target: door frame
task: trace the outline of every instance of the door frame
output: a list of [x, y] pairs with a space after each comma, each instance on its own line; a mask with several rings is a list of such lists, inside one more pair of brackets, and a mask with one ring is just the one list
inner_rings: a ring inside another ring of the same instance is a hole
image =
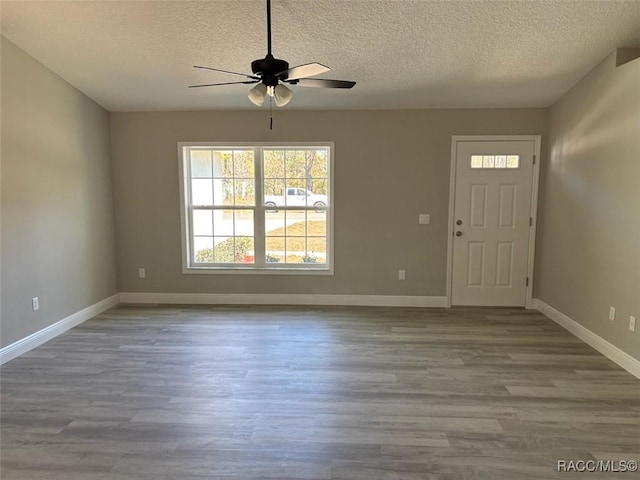
[[535, 244], [536, 235], [539, 177], [540, 171], [541, 135], [452, 135], [449, 201], [448, 241], [447, 250], [447, 269], [446, 302], [447, 309], [452, 306], [453, 256], [454, 209], [456, 186], [456, 178], [457, 150], [458, 142], [471, 141], [487, 142], [502, 141], [533, 141], [535, 160], [533, 171], [531, 209], [530, 216], [532, 220], [532, 224], [529, 230], [529, 246], [527, 268], [527, 275], [529, 282], [526, 291], [525, 309], [530, 309], [534, 306], [532, 301], [534, 278]]

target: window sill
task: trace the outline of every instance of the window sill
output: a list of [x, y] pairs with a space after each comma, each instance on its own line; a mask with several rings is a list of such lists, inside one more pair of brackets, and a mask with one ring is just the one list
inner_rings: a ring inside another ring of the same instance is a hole
[[282, 266], [284, 267], [238, 267], [234, 268], [222, 267], [183, 267], [183, 274], [221, 274], [270, 275], [334, 275], [333, 268], [328, 266], [320, 268], [308, 268], [302, 269]]

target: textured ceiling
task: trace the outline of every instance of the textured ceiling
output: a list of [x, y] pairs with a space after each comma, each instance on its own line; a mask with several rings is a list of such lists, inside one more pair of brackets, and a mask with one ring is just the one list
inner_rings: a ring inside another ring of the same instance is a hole
[[[437, 1], [273, 0], [273, 54], [296, 65], [315, 61], [330, 66], [333, 70], [319, 77], [358, 81], [354, 90], [330, 90], [294, 87], [294, 97], [286, 109], [456, 108], [549, 106], [614, 48], [640, 45], [640, 1]], [[265, 1], [230, 1], [1, 1], [0, 6], [2, 34], [110, 111], [256, 108], [247, 100], [248, 84], [187, 90], [187, 84], [240, 80], [234, 76], [194, 69], [193, 64], [250, 73], [250, 62], [266, 54]]]

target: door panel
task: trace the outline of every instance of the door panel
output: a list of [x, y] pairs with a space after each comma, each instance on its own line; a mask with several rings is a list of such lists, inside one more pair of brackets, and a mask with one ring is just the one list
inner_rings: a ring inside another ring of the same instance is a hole
[[484, 242], [469, 242], [468, 251], [469, 252], [468, 259], [468, 275], [467, 286], [472, 287], [481, 287], [483, 282], [484, 274]]
[[511, 185], [500, 185], [499, 211], [498, 226], [500, 228], [515, 228], [516, 201], [517, 185], [509, 184]]
[[481, 185], [471, 185], [470, 198], [471, 198], [470, 215], [469, 223], [471, 227], [478, 228], [486, 228], [486, 199], [487, 187], [486, 183]]
[[524, 306], [526, 302], [526, 281], [528, 260], [533, 170], [534, 141], [457, 141], [456, 171], [454, 205], [454, 224], [452, 292], [452, 305]]
[[497, 266], [496, 287], [512, 287], [513, 263], [513, 242], [499, 242], [497, 245]]

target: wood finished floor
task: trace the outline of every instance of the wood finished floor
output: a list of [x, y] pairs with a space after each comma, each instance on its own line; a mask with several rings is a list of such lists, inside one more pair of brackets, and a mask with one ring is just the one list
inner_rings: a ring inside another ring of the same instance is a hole
[[555, 473], [557, 460], [640, 459], [640, 381], [537, 312], [517, 309], [419, 309], [268, 307], [120, 307], [89, 321], [1, 368], [1, 480], [120, 480], [293, 479], [404, 480], [602, 478], [639, 478], [638, 474]]

